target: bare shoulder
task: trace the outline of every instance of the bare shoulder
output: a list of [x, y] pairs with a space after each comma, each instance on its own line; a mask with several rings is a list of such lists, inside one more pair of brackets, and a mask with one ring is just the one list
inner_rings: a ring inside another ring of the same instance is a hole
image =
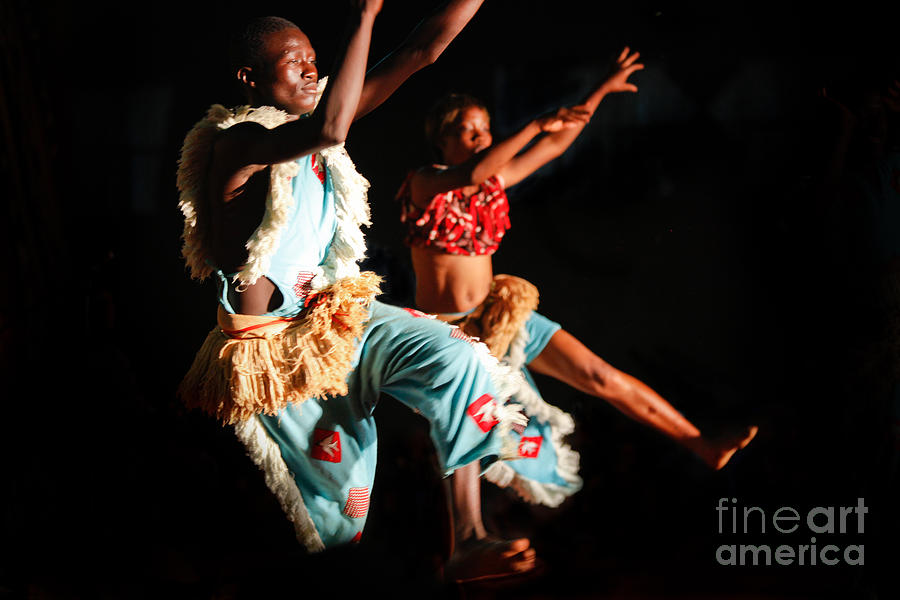
[[426, 205], [434, 194], [433, 190], [435, 178], [438, 177], [442, 170], [436, 165], [425, 165], [414, 170], [409, 174], [408, 183], [408, 190], [413, 203], [421, 208]]
[[428, 205], [434, 196], [457, 189], [462, 189], [465, 193], [473, 189], [477, 191], [477, 186], [471, 188], [470, 181], [470, 170], [456, 166], [450, 167], [443, 165], [432, 164], [421, 168], [414, 173], [410, 182], [410, 189], [413, 203], [423, 208]]
[[428, 165], [422, 166], [412, 171], [411, 176], [414, 179], [423, 180], [439, 174], [446, 170], [446, 167], [442, 165]]

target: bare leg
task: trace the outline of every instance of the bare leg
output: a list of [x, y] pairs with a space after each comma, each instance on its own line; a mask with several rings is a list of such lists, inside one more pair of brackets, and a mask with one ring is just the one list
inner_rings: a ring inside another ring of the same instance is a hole
[[453, 501], [454, 520], [454, 542], [459, 542], [474, 537], [478, 539], [486, 538], [487, 534], [482, 521], [479, 467], [477, 461], [456, 470], [450, 478], [450, 482]]
[[725, 466], [735, 452], [748, 444], [756, 434], [758, 427], [752, 426], [737, 436], [715, 441], [703, 436], [699, 430], [664, 399], [644, 383], [608, 364], [568, 332], [559, 329], [551, 338], [544, 350], [528, 366], [536, 372], [554, 377], [583, 392], [605, 399], [626, 415], [659, 431], [692, 451], [712, 468], [718, 470]]
[[536, 567], [536, 555], [527, 538], [501, 540], [488, 536], [482, 521], [479, 464], [475, 462], [456, 470], [449, 478], [451, 512], [453, 524], [452, 548], [449, 559], [445, 567], [445, 578], [450, 581], [469, 581], [504, 577], [528, 572]]

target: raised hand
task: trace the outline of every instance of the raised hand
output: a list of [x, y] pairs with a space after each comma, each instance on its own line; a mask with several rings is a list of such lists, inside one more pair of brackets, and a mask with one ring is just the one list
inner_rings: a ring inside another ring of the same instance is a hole
[[640, 55], [639, 51], [631, 53], [629, 47], [626, 46], [622, 51], [617, 59], [612, 73], [601, 86], [606, 93], [625, 92], [638, 92], [637, 86], [627, 81], [630, 75], [638, 70], [644, 69], [644, 64], [636, 62]]
[[590, 119], [592, 112], [582, 105], [578, 105], [570, 107], [563, 107], [555, 111], [542, 116], [536, 120], [542, 132], [555, 132], [579, 126], [585, 125]]

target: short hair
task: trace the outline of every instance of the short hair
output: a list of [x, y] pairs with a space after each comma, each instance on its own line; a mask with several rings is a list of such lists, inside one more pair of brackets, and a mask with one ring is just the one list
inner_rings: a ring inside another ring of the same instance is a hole
[[229, 56], [230, 66], [233, 72], [242, 67], [260, 68], [264, 67], [263, 52], [266, 35], [292, 28], [300, 29], [297, 25], [285, 18], [275, 16], [255, 17], [248, 21], [231, 37], [229, 47]]
[[486, 113], [490, 114], [485, 104], [477, 98], [471, 95], [463, 93], [451, 93], [444, 96], [434, 103], [427, 113], [425, 121], [425, 137], [438, 157], [442, 159], [440, 148], [440, 141], [447, 129], [455, 120], [461, 111], [471, 107], [482, 108]]

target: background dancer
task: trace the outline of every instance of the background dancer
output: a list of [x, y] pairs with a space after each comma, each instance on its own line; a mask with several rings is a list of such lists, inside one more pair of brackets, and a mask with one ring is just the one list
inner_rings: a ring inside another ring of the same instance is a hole
[[[467, 95], [452, 94], [440, 100], [430, 112], [424, 129], [441, 162], [413, 171], [398, 192], [416, 276], [416, 307], [459, 326], [465, 333], [485, 341], [495, 355], [522, 372], [528, 383], [514, 396], [531, 418], [527, 429], [520, 434], [520, 460], [497, 462], [485, 475], [500, 486], [510, 485], [527, 500], [554, 506], [580, 488], [576, 455], [561, 440], [572, 428], [571, 417], [541, 401], [527, 368], [560, 380], [581, 391], [604, 399], [628, 416], [659, 431], [694, 453], [714, 470], [722, 469], [738, 449], [745, 447], [756, 434], [756, 426], [725, 440], [707, 437], [657, 393], [636, 378], [608, 364], [558, 324], [537, 313], [538, 290], [525, 280], [507, 275], [494, 275], [491, 260], [510, 224], [505, 189], [516, 184], [565, 151], [578, 136], [606, 94], [638, 91], [628, 78], [644, 66], [637, 61], [639, 54], [626, 47], [617, 58], [615, 71], [579, 104], [536, 118], [508, 138], [493, 145], [489, 114], [483, 103]], [[456, 543], [467, 547], [478, 539], [489, 539], [482, 524], [477, 491], [454, 496], [469, 502], [456, 504]], [[453, 486], [478, 488], [475, 467], [456, 471]], [[542, 136], [525, 151], [521, 151], [538, 136]]]

